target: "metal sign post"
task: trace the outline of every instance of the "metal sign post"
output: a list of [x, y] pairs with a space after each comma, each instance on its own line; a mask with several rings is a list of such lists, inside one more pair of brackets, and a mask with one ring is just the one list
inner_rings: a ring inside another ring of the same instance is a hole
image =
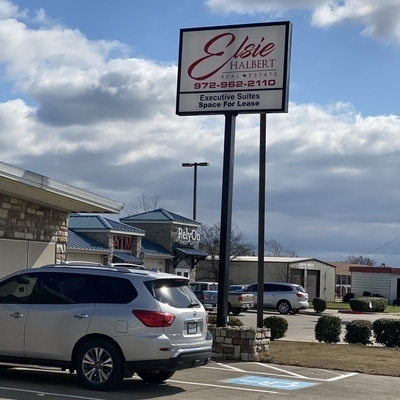
[[[289, 70], [292, 24], [288, 21], [278, 22], [180, 29], [180, 35], [176, 108], [176, 114], [180, 116], [225, 114], [225, 132], [221, 216], [220, 259], [217, 326], [226, 326], [228, 310], [228, 295], [232, 205], [232, 195], [234, 156], [235, 122], [237, 114], [274, 113], [288, 112]], [[259, 260], [263, 260], [264, 242], [264, 206], [265, 178], [260, 176], [260, 202], [259, 216], [260, 220], [259, 235]], [[263, 162], [260, 155], [260, 175], [262, 162], [265, 170], [265, 143], [260, 145], [264, 148]], [[258, 279], [261, 279], [261, 266]]]
[[233, 177], [234, 165], [234, 152], [235, 136], [236, 114], [226, 113], [225, 118], [224, 147], [223, 176], [222, 187], [220, 237], [219, 277], [219, 282], [217, 312], [217, 327], [225, 327], [227, 323], [228, 307], [229, 275], [230, 249], [232, 210]]
[[257, 309], [257, 328], [263, 328], [263, 315], [264, 303], [263, 299], [264, 295], [264, 251], [265, 229], [265, 192], [266, 170], [266, 113], [260, 113], [260, 138], [259, 161], [259, 197], [258, 220], [258, 270]]

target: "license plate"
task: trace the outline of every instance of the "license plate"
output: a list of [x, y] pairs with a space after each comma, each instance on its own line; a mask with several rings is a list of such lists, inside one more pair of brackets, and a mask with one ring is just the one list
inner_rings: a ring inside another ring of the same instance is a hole
[[190, 334], [196, 334], [197, 332], [197, 323], [195, 322], [189, 322], [187, 325], [187, 333]]

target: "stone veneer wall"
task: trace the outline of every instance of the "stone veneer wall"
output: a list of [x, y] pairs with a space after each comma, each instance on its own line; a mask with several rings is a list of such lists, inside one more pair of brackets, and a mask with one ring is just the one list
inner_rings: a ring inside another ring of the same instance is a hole
[[56, 242], [56, 262], [60, 262], [65, 261], [66, 255], [66, 249], [68, 234], [68, 228], [69, 212], [64, 212], [24, 200], [13, 197], [0, 194], [0, 238], [30, 240], [46, 242]]
[[257, 361], [260, 359], [260, 355], [268, 351], [270, 342], [270, 328], [236, 327], [217, 327], [212, 325], [207, 328], [213, 336], [212, 357], [225, 359], [247, 361]]

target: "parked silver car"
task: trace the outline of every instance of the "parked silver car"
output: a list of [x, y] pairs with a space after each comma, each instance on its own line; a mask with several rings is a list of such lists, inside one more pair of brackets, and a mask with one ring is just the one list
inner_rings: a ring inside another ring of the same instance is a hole
[[206, 312], [188, 285], [188, 279], [169, 274], [125, 268], [74, 263], [74, 265], [52, 265], [17, 272], [0, 280], [0, 362], [58, 367], [76, 371], [81, 382], [89, 389], [106, 390], [113, 388], [125, 377], [130, 377], [135, 373], [146, 381], [158, 383], [170, 378], [176, 370], [208, 364], [211, 356], [212, 338], [207, 329]]
[[[308, 299], [308, 295], [302, 286], [294, 284], [278, 282], [265, 282], [264, 285], [264, 299], [263, 297], [264, 308], [271, 309], [277, 309], [282, 314], [289, 314], [287, 313], [296, 314], [301, 309], [305, 309], [309, 307]], [[246, 291], [254, 294], [255, 300], [255, 304], [257, 304], [257, 290], [258, 286], [256, 283], [249, 286]]]

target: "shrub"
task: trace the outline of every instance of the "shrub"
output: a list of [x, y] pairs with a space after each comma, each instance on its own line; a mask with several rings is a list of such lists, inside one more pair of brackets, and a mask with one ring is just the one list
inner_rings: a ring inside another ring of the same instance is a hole
[[383, 319], [378, 319], [374, 321], [373, 325], [373, 329], [377, 343], [379, 343], [387, 347], [400, 347], [400, 319], [389, 319], [381, 318]]
[[359, 298], [354, 298], [350, 300], [350, 306], [353, 311], [363, 311], [382, 312], [385, 310], [388, 304], [388, 300], [386, 298], [374, 297], [357, 297]]
[[320, 342], [332, 343], [336, 343], [340, 341], [341, 327], [341, 321], [340, 317], [329, 315], [324, 315], [319, 318], [315, 327], [315, 335], [316, 339]]
[[326, 300], [321, 298], [315, 297], [313, 300], [313, 307], [316, 312], [322, 312], [326, 310], [327, 306], [327, 302]]
[[352, 344], [359, 343], [366, 345], [372, 343], [371, 338], [373, 326], [371, 321], [366, 320], [354, 320], [346, 324], [346, 332], [344, 340], [348, 343]]
[[236, 327], [244, 326], [244, 324], [241, 320], [241, 319], [237, 317], [232, 316], [230, 317], [229, 318], [227, 324], [229, 326], [238, 326]]
[[[243, 326], [244, 324], [238, 317], [234, 317], [232, 316], [228, 318], [227, 325], [230, 326]], [[208, 324], [211, 325], [216, 325], [217, 323], [217, 315], [215, 314], [209, 314], [208, 317]]]
[[282, 317], [276, 316], [269, 316], [271, 317], [266, 317], [263, 321], [263, 326], [267, 328], [270, 328], [271, 332], [271, 340], [279, 339], [285, 336], [286, 333], [288, 328], [288, 323], [286, 319]]
[[343, 296], [343, 302], [348, 303], [350, 300], [351, 299], [355, 297], [354, 293], [349, 293], [351, 292], [347, 293]]

